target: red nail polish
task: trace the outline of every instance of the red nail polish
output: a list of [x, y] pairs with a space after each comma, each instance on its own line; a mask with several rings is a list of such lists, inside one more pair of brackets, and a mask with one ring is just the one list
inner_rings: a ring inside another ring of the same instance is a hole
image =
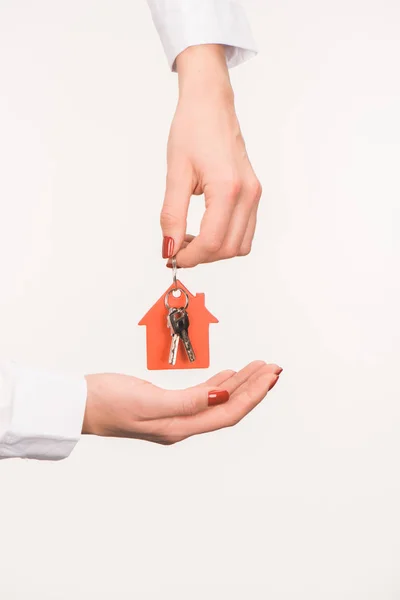
[[208, 395], [208, 405], [210, 406], [214, 406], [225, 403], [229, 400], [229, 395], [228, 391], [224, 390], [213, 390], [215, 391], [210, 391]]
[[174, 242], [173, 238], [166, 236], [163, 238], [162, 253], [162, 257], [165, 259], [170, 258], [173, 256], [174, 248]]

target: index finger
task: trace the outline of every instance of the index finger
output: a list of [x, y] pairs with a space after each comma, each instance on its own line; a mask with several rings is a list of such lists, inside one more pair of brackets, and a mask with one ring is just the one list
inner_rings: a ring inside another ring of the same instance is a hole
[[220, 183], [206, 185], [204, 190], [205, 196], [206, 210], [202, 220], [199, 234], [188, 246], [177, 253], [176, 259], [179, 267], [193, 267], [203, 262], [207, 262], [210, 257], [221, 248], [225, 239], [233, 213], [240, 191], [240, 184], [236, 183]]

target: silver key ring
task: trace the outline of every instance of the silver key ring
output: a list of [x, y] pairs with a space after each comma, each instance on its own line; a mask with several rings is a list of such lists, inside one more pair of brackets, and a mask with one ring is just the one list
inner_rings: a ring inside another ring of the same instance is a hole
[[172, 259], [172, 266], [173, 282], [175, 289], [178, 289], [177, 282], [177, 265], [176, 256], [173, 256]]
[[165, 307], [169, 310], [172, 308], [176, 308], [169, 305], [169, 298], [170, 294], [177, 290], [179, 290], [185, 297], [185, 305], [182, 307], [175, 307], [181, 309], [186, 310], [189, 304], [189, 299], [188, 295], [185, 290], [179, 287], [174, 288], [176, 289], [170, 290], [169, 290], [165, 296]]

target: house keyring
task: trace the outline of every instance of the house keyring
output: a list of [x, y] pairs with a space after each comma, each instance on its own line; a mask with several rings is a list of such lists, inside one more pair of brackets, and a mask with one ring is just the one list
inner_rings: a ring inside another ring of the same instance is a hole
[[[202, 292], [194, 295], [177, 279], [177, 272], [176, 257], [172, 257], [172, 284], [145, 315], [138, 324], [146, 326], [147, 369], [152, 370], [204, 368], [208, 368], [210, 364], [209, 339], [209, 324], [219, 322], [208, 310], [205, 305], [205, 296]], [[188, 334], [189, 322], [190, 320], [190, 340]], [[167, 328], [165, 321], [167, 316]]]

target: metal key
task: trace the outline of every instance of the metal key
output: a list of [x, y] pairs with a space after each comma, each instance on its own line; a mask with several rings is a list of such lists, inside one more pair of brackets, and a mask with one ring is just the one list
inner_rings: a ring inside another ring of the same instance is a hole
[[182, 341], [184, 345], [188, 358], [190, 362], [194, 362], [196, 358], [193, 348], [188, 335], [189, 321], [188, 315], [185, 309], [181, 308], [170, 312], [169, 316], [169, 320], [171, 327], [175, 334], [177, 334]]
[[172, 308], [169, 311], [167, 318], [167, 324], [171, 331], [171, 336], [172, 336], [170, 349], [169, 356], [169, 364], [175, 366], [177, 358], [177, 355], [180, 338], [179, 334], [175, 332], [171, 322], [171, 315], [178, 309]]

